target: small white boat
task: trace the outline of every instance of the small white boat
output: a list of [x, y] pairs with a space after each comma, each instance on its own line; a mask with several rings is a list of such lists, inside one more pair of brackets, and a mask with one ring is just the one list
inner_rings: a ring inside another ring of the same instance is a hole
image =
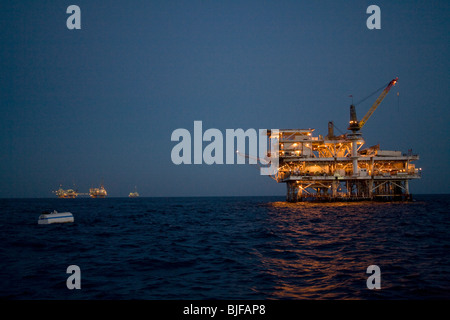
[[38, 224], [63, 223], [74, 222], [73, 214], [69, 212], [65, 212], [59, 213], [55, 210], [51, 213], [47, 212], [42, 212], [44, 213], [39, 216]]

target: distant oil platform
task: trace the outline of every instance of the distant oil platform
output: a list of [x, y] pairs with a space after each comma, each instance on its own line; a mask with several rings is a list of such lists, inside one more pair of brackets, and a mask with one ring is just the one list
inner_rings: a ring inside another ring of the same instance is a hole
[[60, 187], [58, 190], [52, 192], [56, 194], [58, 198], [76, 198], [80, 193], [79, 194], [76, 190], [70, 189], [63, 189], [62, 186], [61, 184]]
[[139, 197], [140, 196], [138, 192], [137, 193], [137, 188], [135, 185], [135, 190], [134, 192], [130, 192], [128, 196], [128, 197], [133, 198]]
[[89, 192], [89, 196], [92, 198], [104, 198], [107, 196], [107, 192], [104, 187], [102, 183], [100, 187], [101, 188], [90, 188]]
[[53, 191], [57, 196], [59, 198], [76, 198], [79, 196], [88, 196], [92, 198], [104, 198], [107, 196], [107, 192], [103, 185], [103, 184], [98, 188], [91, 188], [89, 189], [89, 193], [81, 193], [76, 190], [72, 189], [63, 189], [61, 184], [59, 189], [55, 191]]
[[[61, 184], [59, 189], [55, 191], [52, 192], [55, 193], [58, 198], [76, 198], [79, 196], [88, 196], [91, 198], [106, 198], [107, 196], [107, 192], [102, 182], [102, 184], [97, 188], [90, 188], [88, 193], [82, 193], [77, 191], [79, 190], [75, 189], [63, 189]], [[138, 192], [137, 191], [137, 187], [135, 187], [135, 191], [129, 193], [128, 197], [133, 198], [139, 197], [140, 196]]]
[[314, 129], [281, 129], [276, 133], [268, 129], [268, 136], [278, 142], [278, 154], [268, 154], [268, 158], [273, 157], [279, 157], [279, 164], [276, 174], [272, 177], [279, 183], [287, 183], [287, 201], [292, 202], [313, 200], [322, 201], [397, 200], [410, 200], [409, 180], [421, 178], [421, 169], [416, 168], [412, 162], [419, 159], [419, 155], [413, 154], [411, 148], [406, 154], [399, 151], [381, 150], [379, 145], [361, 149], [365, 142], [360, 131], [390, 90], [396, 83], [399, 78], [395, 78], [385, 87], [379, 89], [375, 93], [384, 88], [382, 92], [361, 121], [357, 120], [355, 104], [350, 106], [350, 120], [348, 129], [352, 132], [335, 136], [334, 131], [335, 126], [331, 120], [328, 124], [328, 134], [324, 138], [321, 134], [317, 137], [312, 136]]

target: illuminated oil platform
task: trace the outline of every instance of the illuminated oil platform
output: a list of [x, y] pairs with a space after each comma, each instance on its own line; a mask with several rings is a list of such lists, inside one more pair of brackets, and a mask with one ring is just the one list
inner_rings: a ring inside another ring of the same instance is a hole
[[137, 193], [137, 188], [135, 185], [135, 190], [134, 192], [130, 192], [128, 196], [128, 197], [133, 198], [139, 197], [140, 196], [138, 192]]
[[103, 184], [99, 187], [101, 188], [90, 188], [89, 192], [89, 196], [92, 198], [104, 198], [107, 196], [107, 192], [103, 185]]
[[91, 188], [89, 189], [89, 193], [81, 193], [76, 190], [70, 189], [63, 189], [61, 185], [59, 189], [55, 191], [53, 191], [59, 199], [60, 198], [76, 198], [79, 196], [88, 196], [92, 198], [104, 198], [107, 196], [107, 192], [103, 185], [103, 183], [100, 188]]
[[59, 198], [76, 198], [79, 194], [76, 190], [70, 189], [63, 189], [61, 185], [60, 188], [58, 190], [54, 191], [53, 191], [58, 197]]
[[421, 178], [421, 169], [416, 168], [412, 162], [418, 160], [419, 156], [415, 154], [410, 149], [407, 154], [400, 151], [381, 150], [379, 145], [363, 148], [365, 142], [360, 131], [375, 110], [398, 79], [398, 77], [389, 83], [361, 121], [357, 120], [355, 107], [352, 103], [350, 110], [350, 123], [348, 129], [350, 133], [334, 136], [334, 122], [328, 122], [328, 136], [313, 137], [313, 129], [280, 129], [276, 137], [268, 129], [268, 136], [278, 139], [279, 165], [274, 178], [278, 183], [287, 183], [287, 201], [292, 202], [312, 200], [321, 201], [396, 200], [410, 200], [409, 180]]

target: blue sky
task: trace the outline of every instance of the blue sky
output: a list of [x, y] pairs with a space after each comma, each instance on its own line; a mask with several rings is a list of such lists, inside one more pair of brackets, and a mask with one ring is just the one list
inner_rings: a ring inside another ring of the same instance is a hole
[[[204, 129], [269, 128], [316, 128], [316, 134], [326, 134], [328, 120], [333, 120], [338, 128], [345, 131], [349, 117], [350, 94], [358, 101], [398, 75], [399, 81], [364, 127], [363, 134], [368, 146], [380, 143], [382, 149], [406, 151], [411, 148], [422, 157], [416, 165], [423, 168], [423, 179], [411, 183], [411, 193], [449, 193], [448, 147], [449, 133], [449, 1], [193, 1], [20, 1], [1, 4], [0, 38], [2, 45], [0, 51], [0, 197], [53, 197], [51, 191], [62, 185], [68, 188], [75, 184], [82, 193], [103, 181], [110, 196], [125, 196], [137, 187], [142, 196], [180, 196], [285, 195], [285, 186], [259, 174], [257, 167], [248, 165], [173, 165], [170, 156], [174, 144], [169, 137], [176, 128], [185, 128], [192, 132], [194, 120], [202, 120]], [[71, 3], [81, 7], [81, 30], [68, 30], [66, 9]], [[381, 7], [381, 30], [368, 30], [366, 9], [371, 3]], [[370, 107], [376, 96], [356, 108], [360, 119]]]

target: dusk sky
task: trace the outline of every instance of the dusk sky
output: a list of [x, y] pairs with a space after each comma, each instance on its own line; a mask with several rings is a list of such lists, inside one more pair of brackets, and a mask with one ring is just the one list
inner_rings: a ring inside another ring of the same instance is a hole
[[[449, 142], [450, 103], [449, 64], [450, 1], [445, 1], [86, 1], [3, 1], [0, 5], [0, 198], [55, 197], [51, 192], [60, 186], [84, 192], [103, 183], [110, 197], [127, 196], [136, 186], [141, 196], [234, 196], [285, 195], [286, 186], [259, 174], [258, 167], [251, 165], [176, 165], [171, 162], [172, 132], [182, 127], [193, 133], [194, 120], [203, 121], [203, 129], [216, 128], [225, 133], [225, 129], [315, 128], [315, 135], [326, 135], [328, 121], [333, 120], [337, 128], [346, 131], [352, 94], [356, 103], [397, 76], [399, 80], [362, 130], [367, 147], [380, 143], [381, 149], [407, 151], [411, 149], [421, 157], [415, 166], [423, 168], [423, 179], [410, 182], [411, 193], [450, 193]], [[381, 30], [368, 30], [366, 7], [376, 3], [381, 9]], [[68, 5], [77, 4], [81, 10], [81, 30], [69, 30], [66, 25]], [[375, 100], [375, 96], [357, 106], [358, 118], [362, 118]]]

